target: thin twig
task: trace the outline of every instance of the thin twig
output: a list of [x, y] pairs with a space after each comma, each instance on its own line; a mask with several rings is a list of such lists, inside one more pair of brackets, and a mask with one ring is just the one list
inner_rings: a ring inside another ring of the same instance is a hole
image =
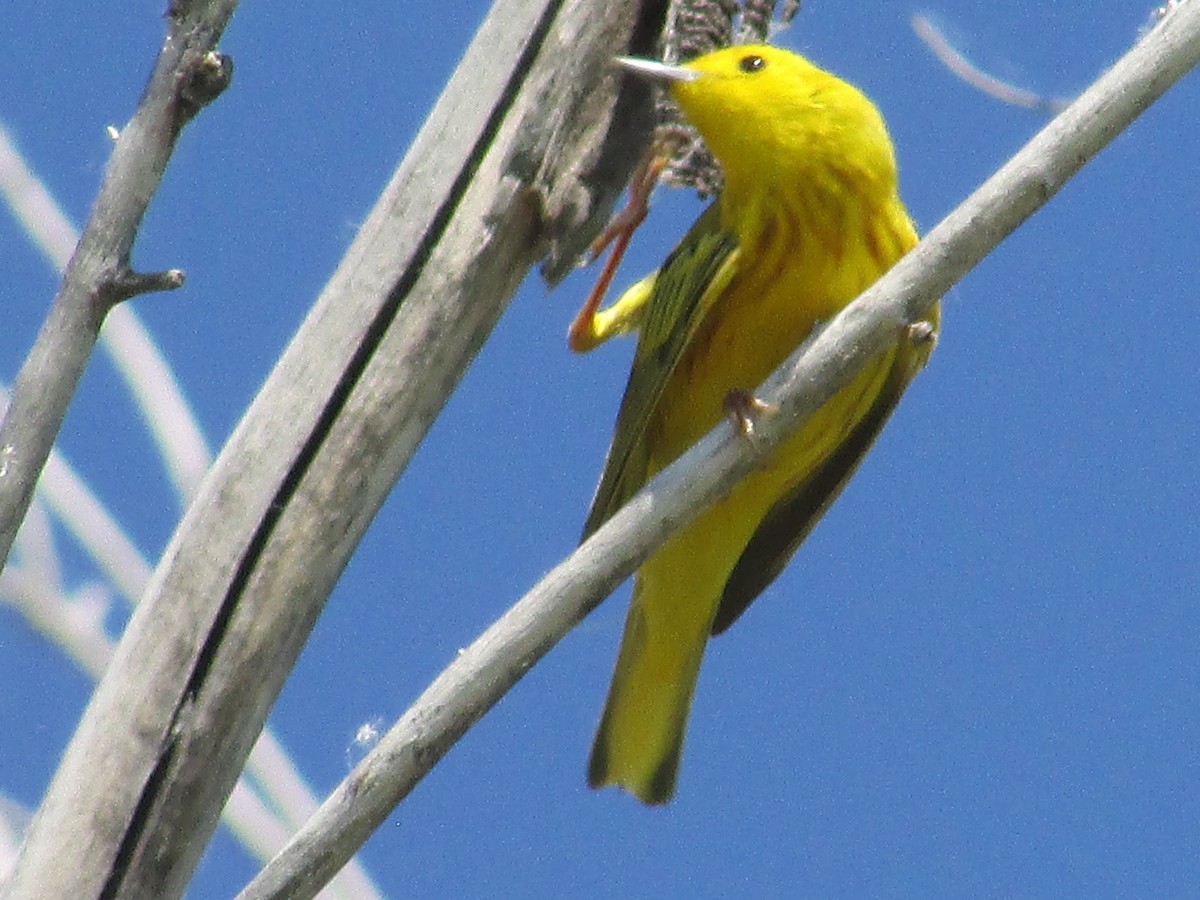
[[913, 30], [929, 49], [948, 70], [968, 84], [989, 96], [1008, 104], [1030, 109], [1039, 109], [1054, 113], [1061, 112], [1071, 101], [1060, 98], [1046, 98], [1032, 91], [1010, 84], [978, 67], [956, 48], [928, 16], [914, 14], [910, 21]]
[[[654, 479], [571, 556], [561, 563], [498, 621], [461, 652], [332, 794], [282, 853], [239, 894], [239, 900], [273, 900], [309, 896], [343, 863], [463, 734], [559, 640], [669, 536], [724, 493], [756, 463], [742, 441], [732, 440], [724, 423]], [[792, 357], [754, 394], [777, 406], [779, 412], [758, 422], [757, 444], [763, 454], [776, 447], [867, 364], [921, 318], [930, 305], [1064, 185], [1070, 177], [1200, 59], [1200, 3], [1181, 3], [1143, 40], [934, 229], [922, 243]]]
[[169, 8], [167, 37], [136, 113], [118, 139], [90, 217], [49, 314], [13, 386], [11, 404], [0, 428], [0, 567], [7, 558], [16, 532], [30, 503], [35, 484], [61, 426], [69, 402], [94, 347], [104, 318], [113, 305], [142, 291], [168, 289], [182, 284], [182, 274], [174, 270], [144, 276], [133, 272], [129, 260], [137, 231], [170, 157], [182, 126], [226, 86], [232, 68], [226, 58], [215, 53], [215, 45], [236, 5], [236, 0], [178, 0]]
[[[125, 382], [151, 434], [182, 508], [189, 503], [213, 457], [173, 371], [131, 305], [120, 305], [109, 311], [99, 341]], [[80, 239], [79, 232], [19, 150], [15, 142], [0, 123], [0, 193], [33, 244], [61, 275]]]

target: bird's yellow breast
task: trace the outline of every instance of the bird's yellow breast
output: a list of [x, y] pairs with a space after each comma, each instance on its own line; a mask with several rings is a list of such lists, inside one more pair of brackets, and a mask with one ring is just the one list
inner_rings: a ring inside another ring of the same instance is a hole
[[[835, 215], [819, 196], [800, 197], [800, 203], [754, 211], [755, 228], [741, 236], [740, 258], [754, 260], [754, 266], [741, 266], [700, 326], [665, 387], [649, 431], [651, 474], [666, 466], [716, 424], [731, 390], [754, 390], [810, 335], [817, 324], [829, 320], [875, 280], [918, 240], [914, 230], [900, 203], [884, 203], [884, 209], [859, 211], [839, 202]], [[798, 445], [811, 444], [811, 451], [789, 460], [789, 467], [802, 468], [824, 455], [837, 437], [837, 425], [861, 412], [854, 397], [879, 380], [891, 361], [883, 360], [831, 402], [802, 433], [807, 436], [790, 442], [783, 452], [796, 457]], [[829, 432], [829, 443], [819, 439], [823, 432]]]

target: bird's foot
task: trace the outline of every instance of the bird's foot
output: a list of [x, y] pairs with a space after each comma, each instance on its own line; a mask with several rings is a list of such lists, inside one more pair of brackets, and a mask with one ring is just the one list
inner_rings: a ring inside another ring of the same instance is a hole
[[758, 417], [776, 412], [778, 407], [774, 404], [761, 400], [748, 390], [742, 389], [733, 389], [726, 395], [723, 406], [726, 414], [738, 435], [756, 447], [756, 429]]

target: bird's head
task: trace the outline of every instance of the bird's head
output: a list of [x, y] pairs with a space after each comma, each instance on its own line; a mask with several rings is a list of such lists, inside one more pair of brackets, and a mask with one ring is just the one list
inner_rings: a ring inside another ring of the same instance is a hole
[[618, 63], [630, 71], [663, 84], [721, 164], [728, 181], [745, 179], [776, 181], [793, 173], [800, 175], [831, 166], [849, 175], [861, 174], [870, 181], [895, 182], [894, 154], [884, 123], [874, 105], [858, 89], [794, 53], [766, 45], [744, 45], [720, 49], [677, 66], [631, 58], [618, 58]]

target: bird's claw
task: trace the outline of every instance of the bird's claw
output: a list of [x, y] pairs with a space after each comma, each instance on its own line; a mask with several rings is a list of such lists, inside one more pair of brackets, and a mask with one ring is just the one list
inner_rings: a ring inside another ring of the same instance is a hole
[[760, 399], [746, 389], [733, 389], [725, 396], [724, 409], [738, 435], [755, 445], [757, 419], [762, 415], [777, 411], [777, 406]]

